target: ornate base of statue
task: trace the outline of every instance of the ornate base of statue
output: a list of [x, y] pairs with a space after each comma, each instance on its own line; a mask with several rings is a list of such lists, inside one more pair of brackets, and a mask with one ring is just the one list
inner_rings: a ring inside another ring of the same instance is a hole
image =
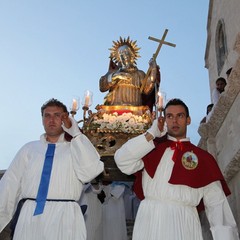
[[127, 176], [119, 171], [115, 163], [114, 158], [114, 154], [116, 150], [122, 146], [126, 141], [143, 133], [149, 128], [152, 123], [150, 109], [146, 106], [128, 106], [130, 105], [122, 106], [113, 106], [99, 105], [96, 107], [97, 111], [96, 113], [90, 113], [88, 117], [85, 121], [82, 129], [84, 134], [88, 137], [93, 144], [100, 155], [101, 159], [104, 163], [105, 167], [105, 172], [100, 176], [101, 180], [108, 181], [131, 181], [133, 178], [133, 176]]

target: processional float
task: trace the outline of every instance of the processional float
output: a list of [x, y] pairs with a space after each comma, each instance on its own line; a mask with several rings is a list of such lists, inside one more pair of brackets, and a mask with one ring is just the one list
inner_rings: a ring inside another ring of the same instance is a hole
[[[92, 91], [86, 91], [83, 100], [83, 119], [77, 122], [82, 124], [81, 130], [90, 140], [100, 155], [101, 159], [104, 163], [104, 172], [98, 177], [102, 181], [132, 181], [135, 177], [123, 174], [117, 167], [114, 160], [114, 154], [118, 148], [120, 148], [126, 141], [143, 133], [151, 126], [153, 119], [158, 117], [163, 109], [166, 99], [166, 94], [160, 90], [159, 86], [155, 82], [154, 93], [154, 106], [155, 110], [153, 111], [146, 105], [137, 106], [132, 104], [126, 105], [123, 101], [116, 105], [106, 104], [95, 106], [96, 112], [92, 112], [89, 108], [92, 103]], [[129, 37], [123, 40], [120, 36], [120, 41], [114, 42], [114, 47], [110, 49], [113, 54], [115, 50], [125, 44], [132, 48], [132, 51], [137, 55], [137, 51], [141, 48], [137, 48], [136, 41], [134, 42], [130, 41]], [[165, 40], [168, 30], [166, 29], [161, 39], [150, 37], [148, 39], [155, 41], [159, 43], [158, 47], [151, 59], [155, 61], [163, 44], [173, 47], [177, 46], [176, 45]], [[77, 98], [73, 98], [70, 110], [73, 118], [79, 107], [79, 101]], [[140, 86], [140, 92], [143, 92], [151, 72], [150, 66]], [[120, 57], [115, 54], [110, 55], [110, 59], [118, 60]], [[115, 61], [115, 65], [117, 69], [122, 67], [119, 61]], [[153, 113], [155, 114], [153, 118]]]

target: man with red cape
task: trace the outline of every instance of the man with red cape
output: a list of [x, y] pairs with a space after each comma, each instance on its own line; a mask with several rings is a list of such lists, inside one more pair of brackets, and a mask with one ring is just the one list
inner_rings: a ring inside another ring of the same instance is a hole
[[[188, 108], [182, 100], [178, 99], [172, 99], [166, 105], [164, 112], [164, 116], [154, 121], [151, 127], [146, 133], [131, 139], [127, 142], [119, 149], [115, 152], [115, 160], [117, 165], [122, 172], [126, 174], [136, 174], [136, 180], [134, 189], [138, 197], [142, 200], [140, 204], [135, 222], [132, 240], [155, 240], [159, 239], [174, 240], [203, 240], [201, 226], [198, 213], [204, 207], [210, 224], [212, 236], [214, 240], [239, 240], [237, 227], [226, 197], [230, 191], [218, 166], [212, 155], [196, 146], [192, 144], [186, 136], [187, 132], [187, 127], [191, 122]], [[167, 128], [164, 134], [164, 124]]]

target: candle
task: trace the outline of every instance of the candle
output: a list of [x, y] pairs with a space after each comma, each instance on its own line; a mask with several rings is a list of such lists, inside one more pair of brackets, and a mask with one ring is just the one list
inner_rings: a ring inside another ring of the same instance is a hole
[[87, 90], [84, 92], [84, 95], [81, 102], [82, 104], [85, 108], [89, 108], [92, 104], [92, 95], [93, 95], [91, 91]]
[[78, 108], [78, 104], [76, 99], [73, 99], [72, 104], [72, 109], [70, 109], [74, 112], [76, 112]]
[[158, 106], [159, 108], [163, 108], [163, 96], [161, 95], [159, 95], [158, 102]]
[[85, 101], [84, 106], [88, 107], [89, 105], [90, 100], [90, 96], [88, 95], [85, 96]]
[[158, 95], [157, 101], [156, 104], [159, 110], [160, 108], [162, 111], [166, 102], [166, 93], [160, 90], [159, 90], [157, 95]]

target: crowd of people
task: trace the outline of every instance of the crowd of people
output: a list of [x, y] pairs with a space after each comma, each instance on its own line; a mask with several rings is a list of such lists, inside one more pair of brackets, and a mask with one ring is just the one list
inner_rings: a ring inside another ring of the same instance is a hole
[[127, 224], [134, 222], [137, 212], [140, 201], [135, 194], [132, 189], [132, 182], [121, 182], [106, 182], [92, 183], [86, 184], [83, 192], [79, 202], [80, 206], [87, 205], [87, 210], [84, 216], [86, 224], [87, 234], [87, 240], [125, 240], [129, 239], [129, 230]]

